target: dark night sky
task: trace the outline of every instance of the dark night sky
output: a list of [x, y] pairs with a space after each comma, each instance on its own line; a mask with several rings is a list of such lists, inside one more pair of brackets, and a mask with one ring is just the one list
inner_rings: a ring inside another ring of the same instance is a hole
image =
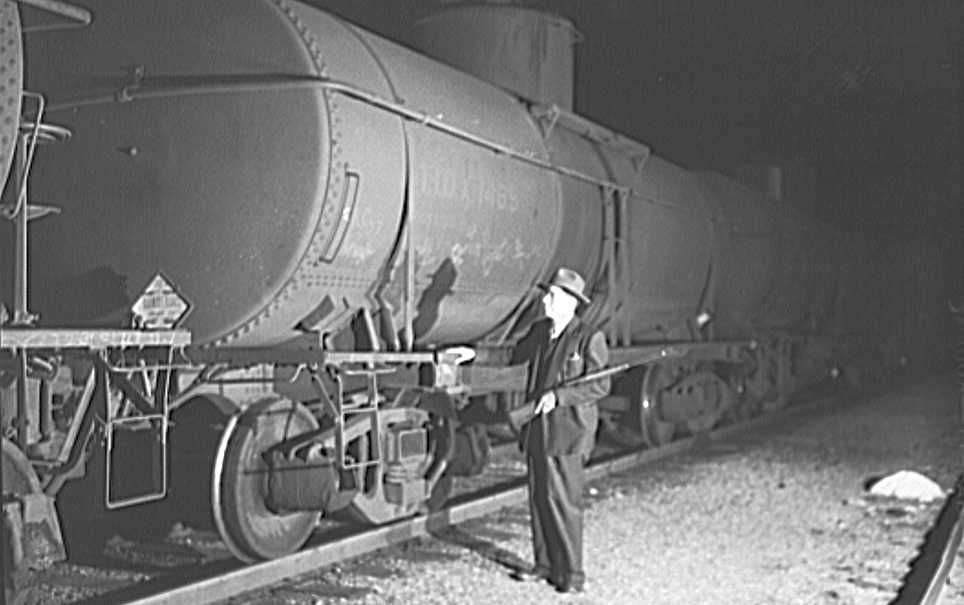
[[[531, 0], [516, 3], [549, 10], [572, 19], [585, 37], [577, 48], [576, 111], [652, 146], [656, 153], [682, 165], [726, 171], [737, 165], [754, 162], [785, 163], [800, 159], [814, 168], [818, 184], [814, 212], [848, 228], [942, 240], [956, 256], [960, 248], [962, 109], [963, 4], [957, 0], [730, 0], [723, 2], [690, 0]], [[413, 22], [441, 6], [438, 0], [310, 0], [314, 4], [394, 40], [410, 44]]]

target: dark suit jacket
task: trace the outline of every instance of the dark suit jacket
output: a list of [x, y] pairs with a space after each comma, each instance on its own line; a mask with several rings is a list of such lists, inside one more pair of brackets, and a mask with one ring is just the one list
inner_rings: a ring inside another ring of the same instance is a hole
[[609, 392], [610, 382], [609, 377], [576, 386], [556, 386], [562, 383], [605, 367], [609, 356], [604, 335], [576, 317], [555, 341], [549, 341], [551, 320], [543, 319], [534, 323], [527, 334], [517, 344], [513, 354], [513, 364], [528, 362], [526, 401], [537, 402], [542, 394], [553, 389], [557, 399], [557, 407], [547, 414], [536, 416], [521, 433], [527, 440], [523, 445], [531, 455], [557, 456], [580, 454], [588, 456], [595, 444], [595, 435], [598, 423], [598, 411], [595, 402]]

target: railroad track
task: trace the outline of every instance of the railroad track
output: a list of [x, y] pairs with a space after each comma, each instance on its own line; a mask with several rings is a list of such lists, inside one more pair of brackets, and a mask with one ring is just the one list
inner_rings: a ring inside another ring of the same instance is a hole
[[[527, 496], [524, 478], [518, 478], [471, 493], [455, 497], [447, 507], [435, 513], [376, 527], [341, 526], [317, 536], [305, 549], [288, 556], [256, 564], [246, 565], [233, 560], [222, 560], [202, 565], [186, 573], [170, 574], [119, 590], [102, 594], [83, 603], [146, 605], [200, 604], [213, 603], [256, 590], [301, 574], [313, 572], [336, 563], [415, 538], [429, 535], [437, 530], [491, 513], [505, 507], [524, 502]], [[787, 408], [672, 442], [657, 448], [618, 452], [602, 456], [587, 467], [587, 480], [592, 480], [650, 463], [720, 440], [839, 404], [833, 396], [795, 404]]]
[[910, 570], [904, 579], [902, 587], [892, 605], [936, 605], [941, 602], [944, 590], [964, 533], [964, 520], [961, 515], [964, 508], [964, 474], [957, 479], [955, 490], [947, 499], [943, 507], [919, 552], [919, 556], [912, 562]]

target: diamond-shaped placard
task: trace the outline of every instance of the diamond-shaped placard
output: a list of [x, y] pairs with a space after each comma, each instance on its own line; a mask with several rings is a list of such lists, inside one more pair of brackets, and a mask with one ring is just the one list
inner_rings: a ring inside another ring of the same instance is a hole
[[134, 317], [135, 325], [143, 329], [153, 330], [172, 329], [180, 323], [190, 310], [189, 304], [159, 272], [154, 277], [132, 306]]

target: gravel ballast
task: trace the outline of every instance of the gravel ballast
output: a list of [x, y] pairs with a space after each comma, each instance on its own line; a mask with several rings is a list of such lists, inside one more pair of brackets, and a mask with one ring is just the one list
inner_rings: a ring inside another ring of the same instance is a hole
[[[590, 483], [586, 489], [585, 546], [587, 592], [560, 596], [548, 584], [521, 584], [509, 579], [510, 567], [531, 560], [527, 506], [514, 506], [444, 531], [291, 580], [282, 585], [228, 601], [233, 604], [372, 603], [424, 604], [633, 603], [676, 604], [877, 604], [892, 601], [943, 501], [926, 504], [870, 495], [866, 488], [875, 479], [904, 469], [922, 473], [949, 491], [961, 470], [960, 401], [952, 378], [944, 375], [893, 388], [880, 395], [855, 395], [789, 415], [775, 424], [693, 449], [685, 454]], [[945, 603], [964, 602], [964, 565], [959, 552], [945, 594]]]

